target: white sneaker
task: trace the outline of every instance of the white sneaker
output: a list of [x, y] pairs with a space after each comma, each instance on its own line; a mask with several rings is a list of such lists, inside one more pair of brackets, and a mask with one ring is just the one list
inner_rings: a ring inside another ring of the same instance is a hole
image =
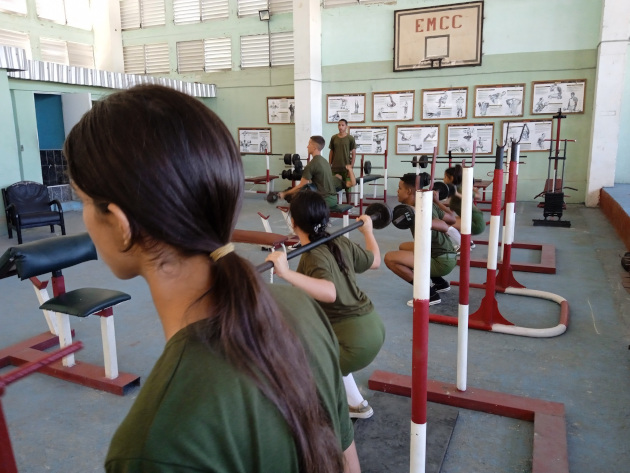
[[372, 407], [368, 404], [367, 400], [364, 400], [356, 407], [349, 406], [349, 414], [350, 418], [357, 418], [366, 419], [371, 417], [374, 413]]

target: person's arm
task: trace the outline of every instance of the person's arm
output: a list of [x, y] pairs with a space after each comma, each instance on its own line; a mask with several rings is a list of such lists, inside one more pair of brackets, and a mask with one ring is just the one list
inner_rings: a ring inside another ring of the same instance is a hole
[[348, 176], [350, 180], [349, 185], [346, 187], [354, 187], [356, 184], [357, 183], [355, 174], [354, 173], [352, 165], [346, 165], [346, 169], [348, 172]]
[[344, 473], [360, 473], [361, 471], [355, 442], [353, 441], [349, 447], [343, 452], [344, 458]]
[[363, 221], [363, 225], [358, 229], [363, 235], [365, 239], [366, 246], [366, 250], [370, 251], [374, 254], [374, 259], [372, 264], [369, 269], [375, 269], [379, 268], [381, 261], [380, 250], [377, 242], [373, 234], [373, 223], [372, 218], [366, 215], [362, 215], [356, 219], [362, 221]]
[[432, 222], [431, 226], [431, 230], [441, 231], [439, 232], [447, 233], [450, 225], [444, 220], [440, 219], [433, 219]]
[[456, 215], [454, 211], [444, 205], [439, 199], [438, 192], [433, 190], [433, 201], [440, 209], [445, 214], [441, 219], [450, 225], [456, 224]]
[[278, 194], [279, 198], [284, 199], [288, 196], [294, 195], [296, 193], [303, 187], [310, 183], [311, 181], [307, 179], [303, 178], [302, 178], [298, 184], [289, 190], [285, 191], [278, 192]]
[[276, 251], [271, 253], [267, 256], [266, 261], [271, 261], [274, 265], [275, 273], [280, 277], [294, 286], [303, 290], [317, 301], [331, 303], [336, 300], [336, 289], [333, 282], [322, 279], [314, 278], [297, 272], [290, 269], [288, 265], [288, 261], [286, 255], [283, 251]]
[[351, 162], [350, 164], [353, 168], [355, 163], [356, 157], [356, 148], [353, 148], [351, 151]]

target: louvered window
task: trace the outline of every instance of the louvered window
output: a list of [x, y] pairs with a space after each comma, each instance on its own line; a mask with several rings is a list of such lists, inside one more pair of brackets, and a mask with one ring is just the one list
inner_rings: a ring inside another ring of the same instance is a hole
[[22, 14], [26, 14], [27, 12], [26, 0], [0, 0], [0, 11], [16, 13]]
[[238, 16], [241, 17], [247, 16], [258, 15], [259, 10], [264, 10], [269, 9], [267, 0], [238, 0]]
[[153, 26], [165, 25], [165, 0], [141, 0], [141, 25], [143, 28]]
[[229, 18], [229, 4], [228, 0], [174, 0], [173, 8], [174, 10], [174, 24], [188, 24], [217, 19]]
[[146, 74], [167, 73], [170, 71], [169, 60], [169, 54], [168, 43], [160, 43], [156, 44], [145, 44], [145, 54]]
[[4, 30], [0, 29], [0, 45], [21, 48], [26, 51], [26, 56], [29, 60], [32, 57], [31, 50], [29, 35], [25, 33], [8, 30]]
[[204, 41], [204, 64], [206, 72], [212, 72], [222, 70], [231, 70], [232, 66], [231, 59], [231, 38], [215, 38], [213, 39], [208, 39]]
[[157, 43], [153, 44], [137, 45], [123, 47], [123, 55], [125, 72], [131, 74], [148, 74], [165, 73], [170, 72], [168, 43]]
[[356, 0], [323, 0], [323, 6], [326, 8], [342, 6], [351, 5], [358, 5], [358, 1]]
[[293, 2], [292, 0], [269, 0], [269, 7], [271, 14], [275, 14], [282, 13], [292, 12]]
[[204, 47], [203, 40], [192, 41], [178, 42], [177, 45], [178, 72], [180, 73], [198, 71], [203, 71], [204, 67]]
[[272, 33], [271, 38], [271, 52], [272, 66], [291, 65], [294, 63], [294, 57], [293, 32], [287, 32], [285, 33]]
[[92, 26], [90, 4], [90, 0], [65, 0], [66, 25], [87, 30], [91, 30]]
[[69, 65], [93, 69], [95, 66], [94, 61], [93, 46], [85, 44], [71, 42], [67, 42], [67, 48]]
[[120, 0], [121, 28], [125, 30], [155, 26], [165, 25], [165, 0]]
[[[241, 36], [241, 68], [259, 67], [269, 67], [269, 39], [268, 35], [254, 35], [250, 36]], [[294, 63], [293, 42], [293, 32], [286, 32], [282, 33], [271, 33], [271, 66], [289, 65]]]
[[59, 24], [65, 24], [66, 21], [65, 14], [64, 0], [36, 0], [36, 9], [38, 18], [49, 20]]
[[42, 61], [50, 62], [68, 65], [69, 64], [68, 51], [66, 42], [60, 40], [44, 38], [40, 38], [40, 56]]
[[41, 19], [49, 20], [56, 23], [70, 26], [88, 30], [92, 29], [90, 6], [89, 0], [36, 0], [36, 6], [37, 16]]
[[135, 45], [133, 46], [127, 46], [123, 47], [123, 51], [124, 67], [125, 73], [134, 74], [145, 74], [145, 68], [144, 45]]

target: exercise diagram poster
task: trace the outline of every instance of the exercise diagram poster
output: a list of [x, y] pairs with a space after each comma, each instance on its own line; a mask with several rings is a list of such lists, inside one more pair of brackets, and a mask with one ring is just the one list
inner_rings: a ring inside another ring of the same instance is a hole
[[437, 147], [439, 142], [439, 125], [418, 125], [408, 126], [400, 125], [396, 127], [396, 154], [403, 154], [432, 153], [435, 147]]
[[239, 140], [239, 147], [242, 154], [271, 154], [271, 128], [238, 128]]
[[584, 113], [584, 102], [586, 83], [586, 79], [581, 80], [542, 82], [532, 82], [532, 114], [554, 114], [560, 111], [563, 113]]
[[502, 142], [505, 143], [507, 139], [507, 146], [511, 147], [513, 141], [520, 141], [520, 151], [550, 151], [551, 145], [552, 120], [546, 120], [509, 121], [503, 121], [502, 126]]
[[290, 124], [294, 123], [295, 118], [295, 101], [294, 97], [267, 97], [268, 121], [269, 124]]
[[451, 89], [428, 89], [422, 90], [422, 119], [426, 120], [437, 119], [463, 119], [467, 117], [467, 98], [468, 88], [453, 88]]
[[468, 154], [472, 153], [473, 144], [476, 140], [476, 154], [493, 154], [493, 139], [494, 125], [491, 123], [486, 123], [482, 124], [447, 124], [447, 152], [451, 152], [454, 154]]
[[341, 119], [345, 119], [349, 123], [365, 122], [365, 94], [348, 94], [344, 95], [327, 95], [327, 123], [336, 123]]
[[523, 105], [525, 84], [516, 84], [512, 85], [499, 85], [477, 86], [475, 89], [475, 111], [474, 116], [477, 117], [523, 116]]
[[414, 91], [401, 91], [397, 92], [385, 92], [373, 93], [373, 122], [384, 121], [409, 121], [413, 120], [414, 110]]
[[351, 127], [348, 132], [355, 138], [357, 154], [385, 154], [387, 149], [388, 127]]

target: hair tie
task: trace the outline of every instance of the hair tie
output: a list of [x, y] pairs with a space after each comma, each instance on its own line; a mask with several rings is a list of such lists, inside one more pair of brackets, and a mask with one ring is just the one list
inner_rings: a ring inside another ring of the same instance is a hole
[[321, 229], [322, 225], [323, 224], [316, 224], [313, 228], [314, 233], [317, 234], [318, 234], [320, 229]]
[[221, 258], [226, 255], [234, 251], [234, 246], [231, 242], [227, 244], [222, 246], [218, 248], [211, 252], [209, 256], [213, 259], [214, 262], [216, 262]]

